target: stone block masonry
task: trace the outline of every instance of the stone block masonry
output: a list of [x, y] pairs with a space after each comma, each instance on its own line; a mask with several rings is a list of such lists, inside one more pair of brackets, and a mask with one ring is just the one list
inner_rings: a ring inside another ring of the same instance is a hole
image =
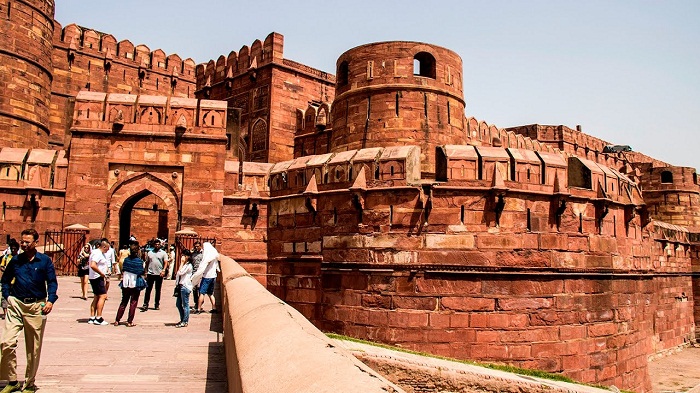
[[193, 61], [72, 24], [63, 27], [54, 21], [51, 1], [20, 0], [1, 3], [0, 98], [0, 230], [14, 236], [28, 225], [43, 231], [80, 223], [90, 229], [90, 238], [106, 236], [123, 244], [133, 232], [143, 241], [156, 236], [172, 239], [176, 231], [192, 229], [203, 237], [215, 237], [220, 251], [239, 260], [260, 283], [322, 329], [457, 358], [493, 361], [563, 373], [582, 381], [644, 392], [650, 390], [646, 358], [694, 342], [700, 313], [697, 303], [700, 235], [700, 188], [694, 168], [678, 168], [638, 153], [602, 153], [607, 142], [562, 125], [526, 125], [505, 130], [465, 115], [460, 56], [436, 45], [402, 41], [367, 44], [349, 50], [339, 57], [335, 76], [283, 57], [284, 38], [277, 32], [196, 68]]

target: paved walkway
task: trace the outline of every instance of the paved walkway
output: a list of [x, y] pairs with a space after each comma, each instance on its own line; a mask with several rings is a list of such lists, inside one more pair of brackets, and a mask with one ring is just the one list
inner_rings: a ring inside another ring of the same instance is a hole
[[666, 393], [687, 392], [700, 393], [700, 367], [697, 366], [700, 362], [700, 348], [696, 347], [689, 347], [681, 351], [650, 362], [649, 368], [653, 386], [653, 393]]
[[[160, 310], [137, 311], [134, 327], [96, 326], [86, 323], [89, 316], [89, 301], [80, 300], [79, 278], [75, 277], [59, 277], [59, 299], [48, 318], [37, 382], [40, 393], [62, 392], [167, 392], [210, 393], [227, 391], [221, 318], [219, 314], [208, 314], [191, 315], [189, 326], [185, 328], [174, 328], [179, 316], [173, 295], [174, 280], [164, 281]], [[111, 282], [108, 300], [103, 314], [108, 322], [113, 322], [121, 297], [121, 292], [116, 279]], [[18, 376], [23, 380], [26, 362], [23, 336], [18, 344]], [[208, 300], [204, 308], [209, 309]]]

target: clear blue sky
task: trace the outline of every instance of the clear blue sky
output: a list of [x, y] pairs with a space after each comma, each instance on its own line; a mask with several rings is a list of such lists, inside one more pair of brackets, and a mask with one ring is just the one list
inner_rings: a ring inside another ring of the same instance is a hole
[[613, 143], [630, 145], [633, 149], [675, 165], [700, 167], [700, 0], [619, 1], [543, 1], [416, 1], [412, 0], [396, 1], [366, 0], [315, 2], [297, 0], [251, 0], [247, 1], [207, 0], [180, 1], [150, 0], [132, 1], [56, 0], [56, 19], [63, 25], [74, 23], [112, 34], [119, 40], [125, 39], [193, 59], [198, 63], [217, 58], [276, 31], [285, 36], [285, 57], [331, 73], [335, 73], [335, 61], [340, 54], [355, 46], [376, 41], [397, 40], [422, 41], [446, 47], [458, 53], [464, 61], [464, 91], [468, 115], [501, 127], [529, 124], [562, 124], [573, 128], [579, 123], [585, 132]]

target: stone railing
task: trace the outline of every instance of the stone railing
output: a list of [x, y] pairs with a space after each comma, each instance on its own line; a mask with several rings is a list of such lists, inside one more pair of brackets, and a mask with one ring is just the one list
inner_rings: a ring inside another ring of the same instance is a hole
[[345, 350], [338, 347], [299, 313], [294, 309], [270, 293], [231, 258], [221, 256], [223, 322], [229, 393], [326, 393], [358, 392], [369, 393], [404, 393], [402, 389], [388, 381], [362, 363]]

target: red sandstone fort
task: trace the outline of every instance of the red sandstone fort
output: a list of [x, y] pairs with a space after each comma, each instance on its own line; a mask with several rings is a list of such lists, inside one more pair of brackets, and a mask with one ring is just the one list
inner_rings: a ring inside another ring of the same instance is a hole
[[[649, 391], [648, 359], [695, 341], [700, 309], [694, 302], [700, 283], [700, 188], [695, 168], [673, 166], [637, 152], [609, 148], [610, 143], [566, 126], [535, 124], [503, 129], [465, 115], [461, 58], [456, 52], [431, 44], [397, 41], [362, 45], [339, 55], [335, 76], [284, 57], [284, 37], [276, 32], [206, 64], [202, 64], [74, 24], [63, 27], [55, 20], [52, 0], [0, 1], [0, 227], [4, 238], [30, 226], [42, 231], [83, 228], [90, 238], [105, 236], [121, 243], [134, 233], [140, 240], [191, 231], [217, 239], [221, 251], [239, 262], [264, 285], [323, 330], [451, 357], [503, 363], [561, 373], [579, 381]], [[69, 275], [76, 267], [66, 263], [59, 268]]]

